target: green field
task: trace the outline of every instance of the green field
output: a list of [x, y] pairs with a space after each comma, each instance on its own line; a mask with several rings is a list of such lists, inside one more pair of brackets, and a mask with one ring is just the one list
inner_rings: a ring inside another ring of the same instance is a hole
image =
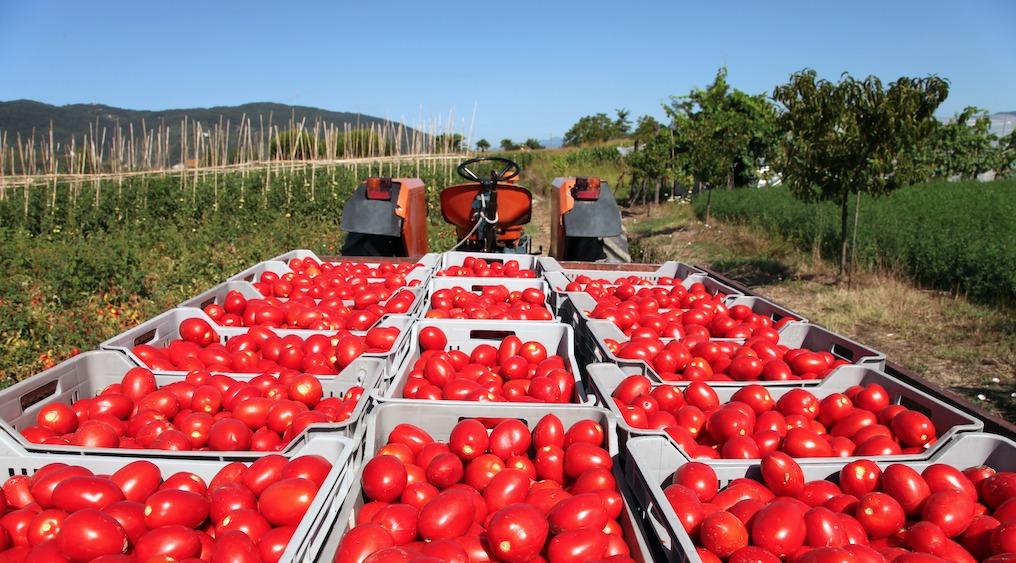
[[[984, 303], [1006, 306], [1016, 303], [1016, 214], [1016, 179], [986, 183], [973, 181], [932, 183], [906, 187], [880, 199], [862, 198], [857, 233], [857, 261], [861, 268], [886, 271], [912, 281], [922, 287], [946, 291]], [[802, 251], [820, 253], [824, 257], [833, 258], [839, 255], [839, 207], [832, 203], [808, 204], [797, 201], [785, 187], [768, 189], [716, 190], [711, 194], [711, 216], [727, 221], [755, 226], [772, 236], [789, 241]], [[702, 195], [694, 200], [696, 213], [703, 218], [708, 199]], [[853, 198], [849, 204], [852, 214], [856, 202]]]

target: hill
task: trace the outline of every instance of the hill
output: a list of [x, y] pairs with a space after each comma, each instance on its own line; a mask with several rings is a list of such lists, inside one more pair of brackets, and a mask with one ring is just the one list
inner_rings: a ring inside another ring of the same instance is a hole
[[[98, 104], [78, 104], [55, 106], [29, 100], [0, 102], [0, 135], [5, 135], [8, 146], [16, 144], [19, 135], [23, 144], [34, 137], [34, 145], [38, 147], [48, 142], [51, 126], [54, 143], [64, 147], [74, 139], [79, 146], [86, 136], [101, 140], [104, 136], [108, 145], [111, 141], [117, 128], [125, 138], [130, 136], [132, 127], [136, 139], [141, 139], [143, 130], [150, 132], [161, 127], [169, 132], [169, 153], [174, 164], [180, 160], [180, 129], [186, 117], [189, 132], [193, 135], [194, 127], [200, 125], [202, 131], [212, 131], [216, 126], [229, 124], [234, 136], [243, 122], [249, 122], [253, 130], [259, 130], [263, 123], [266, 134], [270, 124], [282, 132], [302, 122], [307, 129], [312, 129], [316, 123], [334, 127], [340, 132], [347, 129], [398, 127], [398, 124], [381, 118], [353, 113], [328, 111], [316, 108], [272, 103], [250, 103], [241, 106], [158, 110], [130, 110]], [[413, 131], [407, 128], [407, 137]]]

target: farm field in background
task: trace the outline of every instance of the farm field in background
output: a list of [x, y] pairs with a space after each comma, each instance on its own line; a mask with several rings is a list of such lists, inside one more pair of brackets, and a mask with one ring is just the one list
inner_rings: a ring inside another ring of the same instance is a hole
[[[30, 186], [4, 187], [0, 206], [0, 262], [7, 273], [0, 281], [0, 386], [5, 386], [99, 343], [203, 291], [256, 262], [296, 248], [307, 248], [322, 256], [337, 255], [343, 238], [339, 226], [343, 203], [360, 180], [371, 175], [416, 176], [428, 185], [428, 223], [433, 251], [447, 250], [454, 244], [451, 227], [442, 222], [436, 203], [439, 189], [454, 182], [454, 166], [465, 157], [448, 155], [429, 159], [396, 158], [345, 163], [307, 163], [92, 177], [42, 178]], [[851, 292], [833, 281], [835, 270], [821, 258], [833, 256], [837, 211], [800, 204], [781, 190], [714, 191], [712, 198], [712, 223], [706, 228], [700, 219], [704, 196], [691, 206], [677, 203], [627, 208], [625, 221], [637, 260], [648, 262], [674, 260], [705, 265], [757, 288], [759, 292], [822, 324], [885, 352], [889, 358], [969, 397], [985, 394], [987, 407], [998, 412], [1016, 412], [1009, 405], [1016, 359], [1011, 297], [1014, 293], [1011, 235], [1015, 231], [1011, 181], [986, 184], [948, 184], [911, 187], [881, 201], [862, 200], [858, 263], [899, 277], [861, 271]], [[555, 176], [597, 175], [607, 180], [622, 199], [627, 193], [621, 161], [612, 147], [513, 153], [525, 171], [521, 180], [539, 199]], [[915, 256], [923, 274], [925, 264], [945, 264], [932, 275], [942, 277], [961, 259], [997, 267], [988, 273], [964, 272], [965, 286], [950, 282], [935, 290], [920, 290], [896, 279], [939, 282], [905, 272]], [[548, 227], [537, 204], [529, 230], [538, 238]], [[948, 293], [955, 288], [990, 304], [976, 305]], [[893, 204], [916, 222], [896, 221]], [[955, 252], [946, 259], [927, 254], [938, 248]], [[924, 242], [915, 249], [905, 243]]]

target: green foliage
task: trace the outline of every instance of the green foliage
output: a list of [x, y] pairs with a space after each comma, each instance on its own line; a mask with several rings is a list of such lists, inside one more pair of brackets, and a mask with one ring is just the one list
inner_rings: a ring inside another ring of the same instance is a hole
[[476, 142], [476, 148], [480, 150], [481, 152], [485, 152], [489, 150], [491, 146], [490, 142], [485, 139], [481, 139]]
[[529, 138], [523, 143], [523, 147], [524, 147], [530, 150], [539, 150], [545, 148], [539, 141], [533, 138]]
[[456, 152], [460, 150], [463, 138], [461, 134], [446, 134], [442, 133], [435, 137], [435, 152], [441, 153]]
[[[902, 188], [883, 198], [864, 200], [858, 230], [857, 255], [861, 267], [894, 271], [927, 287], [953, 292], [983, 303], [1010, 305], [1016, 303], [1016, 247], [1011, 242], [1016, 223], [1016, 180], [985, 183], [971, 182], [921, 184]], [[787, 188], [776, 188], [713, 193], [711, 215], [730, 221], [758, 226], [772, 235], [785, 239], [804, 251], [819, 249], [825, 257], [837, 256], [837, 225], [838, 205], [833, 202], [806, 204], [795, 198]], [[697, 215], [704, 216], [706, 197], [699, 196], [693, 202]]]
[[938, 125], [929, 140], [927, 150], [918, 156], [930, 177], [945, 179], [955, 176], [963, 178], [975, 179], [978, 175], [993, 169], [1003, 172], [1007, 167], [1003, 160], [1006, 148], [995, 135], [990, 133], [991, 120], [987, 113], [973, 107], [968, 107], [947, 123]]
[[771, 159], [778, 142], [775, 107], [762, 95], [751, 96], [728, 86], [725, 67], [717, 72], [714, 83], [704, 90], [696, 89], [686, 96], [672, 97], [670, 105], [663, 107], [671, 119], [674, 132], [670, 141], [674, 146], [670, 152], [683, 155], [680, 162], [690, 177], [704, 182], [711, 187], [731, 187], [748, 185], [753, 181], [757, 167]]
[[515, 151], [521, 147], [510, 139], [506, 138], [500, 141], [500, 147], [502, 151]]
[[628, 118], [629, 112], [623, 109], [617, 109], [617, 119], [612, 120], [604, 113], [598, 113], [592, 116], [584, 116], [566, 132], [563, 139], [563, 146], [577, 146], [608, 141], [625, 137], [630, 133], [630, 122]]

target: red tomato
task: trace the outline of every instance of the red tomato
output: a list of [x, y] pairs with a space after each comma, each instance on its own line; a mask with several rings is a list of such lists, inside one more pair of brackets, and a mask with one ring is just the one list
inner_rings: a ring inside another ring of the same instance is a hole
[[922, 509], [922, 520], [936, 524], [947, 537], [953, 538], [959, 535], [969, 526], [973, 519], [975, 502], [967, 493], [954, 489], [948, 489], [931, 494], [926, 500]]
[[860, 497], [855, 513], [855, 517], [864, 528], [870, 538], [875, 539], [888, 537], [896, 534], [902, 529], [906, 519], [904, 509], [897, 500], [888, 494], [879, 492], [873, 492]]
[[857, 460], [849, 463], [842, 468], [839, 474], [839, 484], [844, 493], [852, 495], [858, 498], [868, 493], [880, 490], [881, 486], [882, 470], [876, 463], [870, 460]]
[[904, 510], [908, 518], [916, 518], [920, 516], [925, 502], [931, 493], [929, 486], [922, 476], [915, 470], [909, 466], [894, 462], [885, 468], [882, 475], [882, 490], [897, 500]]
[[95, 509], [87, 508], [68, 515], [63, 521], [56, 541], [62, 555], [72, 562], [86, 562], [105, 555], [120, 554], [126, 553], [129, 546], [126, 532], [116, 519]]
[[387, 502], [393, 502], [401, 496], [408, 483], [408, 474], [405, 464], [399, 459], [390, 455], [379, 455], [368, 461], [364, 466], [361, 478], [361, 485], [365, 494], [372, 500], [377, 500]]
[[206, 498], [196, 493], [179, 489], [163, 489], [152, 494], [145, 502], [145, 521], [149, 529], [153, 529], [166, 526], [179, 525], [195, 529], [208, 517], [210, 508]]
[[752, 520], [751, 535], [752, 544], [763, 548], [782, 558], [793, 553], [804, 544], [807, 537], [807, 529], [799, 508], [789, 502], [778, 501], [770, 503], [757, 512]]
[[308, 479], [296, 477], [278, 480], [267, 487], [258, 499], [258, 508], [265, 519], [275, 526], [297, 526], [309, 509], [318, 490], [318, 485]]
[[798, 463], [784, 452], [773, 452], [762, 457], [760, 461], [760, 467], [763, 480], [768, 487], [778, 496], [796, 496], [803, 491], [805, 483], [803, 471]]
[[86, 476], [75, 476], [60, 481], [53, 490], [52, 501], [56, 507], [70, 513], [87, 508], [91, 508], [100, 510], [108, 505], [125, 499], [121, 488], [114, 482], [104, 477]]
[[161, 470], [152, 462], [145, 460], [138, 460], [125, 465], [110, 476], [110, 480], [120, 488], [128, 501], [143, 502], [157, 490], [162, 481]]
[[545, 516], [534, 506], [522, 503], [507, 506], [492, 514], [487, 525], [487, 538], [491, 551], [498, 559], [507, 563], [524, 563], [536, 557], [541, 552], [549, 534], [549, 525]]
[[216, 536], [211, 558], [216, 563], [262, 563], [261, 553], [254, 541], [245, 533], [236, 530], [223, 533]]
[[420, 512], [418, 524], [418, 533], [423, 540], [453, 539], [465, 534], [473, 524], [476, 513], [476, 506], [470, 494], [463, 490], [453, 488], [442, 492], [424, 505]]
[[743, 522], [738, 518], [729, 512], [721, 510], [708, 515], [702, 522], [699, 529], [699, 541], [703, 547], [722, 559], [726, 559], [734, 552], [748, 545], [749, 534]]

